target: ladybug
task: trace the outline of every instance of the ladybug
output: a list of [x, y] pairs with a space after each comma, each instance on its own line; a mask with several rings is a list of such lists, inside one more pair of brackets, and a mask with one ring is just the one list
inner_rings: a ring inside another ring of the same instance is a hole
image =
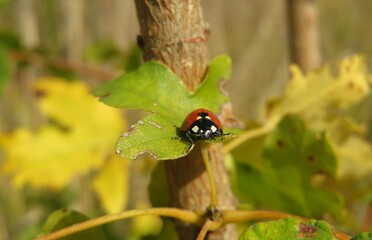
[[202, 109], [197, 109], [193, 111], [187, 116], [183, 122], [181, 127], [179, 129], [184, 136], [186, 136], [191, 144], [198, 140], [213, 140], [217, 137], [224, 135], [222, 129], [221, 124], [217, 116], [209, 110], [200, 108]]

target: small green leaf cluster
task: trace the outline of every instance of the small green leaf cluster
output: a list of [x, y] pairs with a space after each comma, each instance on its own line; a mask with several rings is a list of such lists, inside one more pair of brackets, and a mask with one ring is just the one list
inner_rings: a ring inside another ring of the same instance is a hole
[[[238, 163], [236, 184], [238, 189], [239, 195], [242, 200], [257, 202], [263, 207], [268, 206], [275, 207], [275, 209], [293, 213], [308, 217], [318, 216], [326, 212], [336, 215], [340, 212], [341, 206], [341, 199], [338, 193], [314, 186], [314, 177], [319, 176], [323, 176], [334, 177], [337, 164], [335, 155], [324, 133], [317, 133], [307, 129], [302, 121], [297, 117], [290, 115], [283, 118], [278, 124], [276, 128], [263, 139], [258, 139], [254, 141], [263, 141], [263, 155], [257, 154], [254, 159], [247, 159], [253, 155], [247, 155], [244, 149], [248, 147], [253, 141], [249, 141], [234, 151]], [[253, 161], [257, 161], [253, 164], [249, 164]]]
[[295, 239], [301, 239], [324, 240], [334, 240], [338, 239], [334, 232], [333, 227], [324, 221], [311, 220], [307, 222], [305, 221], [294, 218], [285, 218], [287, 219], [276, 220], [278, 221], [265, 222], [257, 223], [246, 229], [242, 234], [238, 240], [272, 240]]
[[194, 92], [190, 92], [185, 88], [180, 80], [169, 68], [162, 64], [157, 62], [151, 61], [144, 64], [136, 71], [129, 73], [109, 82], [105, 83], [94, 90], [94, 95], [98, 96], [102, 102], [110, 106], [129, 109], [140, 109], [151, 113], [133, 125], [128, 132], [124, 133], [120, 138], [117, 144], [116, 149], [117, 153], [123, 157], [134, 159], [145, 152], [155, 159], [160, 160], [175, 159], [186, 155], [191, 148], [189, 142], [179, 138], [177, 135], [177, 127], [181, 126], [182, 122], [189, 112], [198, 108], [205, 108], [215, 112], [220, 112], [220, 106], [230, 100], [219, 90], [220, 79], [229, 79], [231, 72], [231, 61], [229, 57], [225, 56], [221, 56], [212, 60], [208, 68], [208, 71], [204, 80], [200, 87]]

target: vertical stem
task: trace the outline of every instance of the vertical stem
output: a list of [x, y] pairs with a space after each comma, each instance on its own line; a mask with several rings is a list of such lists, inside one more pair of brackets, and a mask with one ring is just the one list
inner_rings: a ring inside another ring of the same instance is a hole
[[186, 0], [188, 1], [176, 0], [169, 1], [163, 0], [136, 0], [137, 13], [139, 20], [144, 45], [143, 47], [145, 60], [157, 60], [166, 64], [184, 81], [185, 86], [191, 90], [195, 90], [202, 80], [206, 70], [207, 62], [207, 53], [206, 42], [208, 38], [208, 29], [204, 22], [200, 5], [198, 0]]
[[303, 71], [306, 72], [317, 67], [319, 67], [321, 59], [320, 54], [318, 38], [318, 21], [317, 10], [315, 0], [287, 0], [288, 16], [289, 33], [289, 37], [291, 56], [291, 62], [298, 64]]
[[204, 240], [207, 234], [209, 229], [213, 222], [214, 221], [212, 221], [208, 219], [207, 219], [200, 231], [196, 239], [197, 240]]
[[206, 170], [208, 174], [209, 181], [210, 187], [210, 196], [211, 200], [210, 207], [217, 207], [219, 206], [217, 197], [217, 193], [216, 189], [215, 180], [212, 169], [211, 168], [210, 159], [209, 159], [207, 147], [203, 147], [202, 150], [202, 154]]
[[[209, 31], [202, 15], [200, 0], [135, 0], [141, 32], [141, 46], [144, 52], [144, 60], [157, 60], [169, 66], [182, 80], [187, 88], [191, 91], [195, 90], [203, 80], [207, 67], [207, 51], [206, 42], [208, 38]], [[184, 209], [206, 211], [210, 205], [211, 188], [207, 171], [203, 159], [201, 146], [197, 144], [191, 153], [184, 157], [173, 161], [165, 161], [171, 195], [171, 206]], [[216, 184], [220, 187], [216, 193], [221, 209], [235, 209], [236, 203], [228, 181], [227, 172], [223, 163], [223, 154], [221, 144], [209, 149], [210, 167], [216, 177]], [[195, 239], [200, 231], [197, 227], [184, 224], [180, 222], [176, 222], [177, 231], [181, 240]], [[230, 225], [208, 235], [207, 239], [236, 239], [236, 233], [234, 225]]]

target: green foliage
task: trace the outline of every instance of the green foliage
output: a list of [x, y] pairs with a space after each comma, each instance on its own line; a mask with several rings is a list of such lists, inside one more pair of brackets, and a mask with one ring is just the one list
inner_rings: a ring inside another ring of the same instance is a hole
[[0, 8], [7, 5], [12, 1], [10, 0], [0, 0]]
[[119, 55], [119, 51], [118, 49], [113, 42], [109, 41], [101, 41], [95, 43], [91, 45], [85, 49], [85, 56], [87, 60], [95, 62], [108, 61], [118, 56]]
[[[44, 226], [42, 231], [42, 235], [45, 234], [50, 233], [68, 226], [88, 220], [86, 216], [76, 211], [72, 210], [62, 209], [63, 210], [58, 210], [50, 214]], [[66, 240], [79, 240], [86, 239], [105, 240], [107, 239], [103, 231], [102, 227], [98, 226], [98, 227], [91, 228], [74, 234], [66, 237], [61, 238], [59, 239]]]
[[217, 87], [221, 78], [228, 78], [231, 73], [231, 60], [226, 56], [221, 56], [212, 60], [206, 77], [204, 82], [196, 92], [191, 94], [184, 87], [178, 78], [169, 68], [162, 64], [151, 61], [144, 64], [136, 71], [122, 76], [114, 80], [104, 84], [95, 89], [93, 93], [103, 102], [109, 106], [133, 109], [139, 109], [164, 115], [174, 122], [180, 124], [185, 116], [193, 110], [200, 107], [204, 107], [216, 112], [223, 103], [227, 102], [227, 97], [222, 94]]
[[9, 49], [18, 50], [22, 48], [23, 47], [19, 38], [19, 36], [14, 33], [13, 32], [1, 29], [0, 30], [0, 45], [2, 45], [8, 48]]
[[8, 84], [11, 78], [11, 63], [12, 63], [8, 57], [8, 50], [0, 44], [0, 97], [2, 96], [5, 91]]
[[[38, 49], [43, 51], [26, 50], [17, 35], [0, 28], [0, 99], [10, 81], [14, 86], [1, 104], [1, 123], [10, 122], [11, 129], [21, 123], [30, 122], [39, 128], [17, 129], [12, 133], [0, 133], [0, 156], [1, 197], [0, 216], [0, 237], [26, 239], [39, 229], [40, 218], [55, 205], [66, 206], [57, 193], [67, 193], [72, 204], [80, 205], [88, 200], [87, 211], [112, 213], [122, 210], [130, 197], [129, 203], [132, 208], [148, 208], [149, 204], [139, 204], [145, 194], [138, 193], [138, 171], [147, 176], [149, 167], [129, 168], [134, 162], [114, 156], [113, 146], [121, 131], [130, 127], [122, 120], [122, 113], [106, 107], [87, 95], [87, 89], [79, 91], [71, 85], [59, 90], [56, 84], [50, 88], [30, 87], [29, 82], [41, 82], [37, 79], [28, 79], [30, 75], [25, 70], [40, 73], [47, 72], [76, 79], [77, 74], [60, 66], [47, 66], [49, 57], [74, 51], [74, 44], [68, 44], [59, 23], [69, 11], [62, 10], [57, 1], [49, 0], [34, 1], [35, 6], [17, 4], [21, 1], [0, 0], [2, 27], [30, 32], [34, 30], [18, 26], [26, 18], [18, 14], [25, 10], [35, 19], [39, 40]], [[264, 134], [241, 143], [229, 156], [235, 159], [240, 202], [248, 201], [252, 208], [275, 209], [312, 217], [322, 217], [328, 213], [327, 219], [349, 232], [371, 229], [369, 211], [371, 205], [372, 169], [372, 117], [353, 120], [355, 112], [349, 110], [368, 95], [369, 103], [361, 108], [371, 117], [371, 95], [363, 57], [350, 57], [341, 61], [339, 72], [328, 66], [304, 75], [295, 65], [291, 67], [291, 79], [285, 92], [270, 103], [261, 126], [287, 116], [277, 127], [271, 128]], [[177, 138], [176, 130], [187, 113], [198, 107], [205, 107], [217, 113], [228, 99], [222, 95], [219, 86], [221, 78], [230, 78], [229, 58], [213, 60], [203, 85], [193, 93], [186, 91], [178, 78], [162, 65], [154, 63], [146, 63], [136, 72], [141, 62], [141, 52], [138, 46], [123, 54], [114, 44], [97, 40], [118, 29], [101, 25], [117, 21], [104, 14], [100, 18], [93, 10], [102, 10], [102, 3], [93, 3], [85, 10], [84, 23], [94, 25], [86, 29], [87, 42], [94, 42], [86, 51], [85, 59], [115, 72], [117, 68], [134, 73], [120, 78], [124, 82], [112, 84], [113, 88], [103, 92], [103, 99], [109, 99], [116, 94], [122, 94], [115, 104], [125, 103], [131, 108], [143, 109], [152, 113], [135, 124], [117, 143], [117, 150], [124, 156], [135, 158], [138, 154], [148, 152], [158, 159], [177, 158], [187, 153], [189, 144]], [[369, 36], [372, 32], [364, 30], [371, 22], [366, 0], [360, 2], [334, 1], [319, 1], [320, 17], [324, 16], [323, 39], [327, 40], [327, 36], [336, 36], [336, 40], [324, 41], [325, 59], [338, 58], [342, 53], [361, 50], [370, 55]], [[252, 54], [247, 58], [243, 56], [235, 27], [222, 36], [228, 38], [228, 44], [238, 62], [234, 80], [245, 79], [248, 75], [258, 83], [273, 77], [272, 72], [284, 74], [285, 70], [269, 71], [277, 68], [279, 62], [273, 54]], [[165, 177], [164, 162], [158, 162], [149, 185], [151, 202], [157, 207], [167, 206], [170, 198]], [[283, 226], [279, 222], [259, 223], [249, 229], [255, 229], [252, 238], [269, 239], [293, 239], [289, 235], [291, 219]], [[170, 219], [165, 220], [162, 233], [156, 237], [141, 233], [134, 236], [127, 226], [109, 229], [115, 234], [116, 228], [120, 228], [121, 239], [176, 239], [175, 229]], [[50, 231], [87, 218], [61, 210], [45, 228]], [[325, 234], [323, 239], [332, 239], [329, 224], [311, 221], [305, 229], [310, 236], [314, 229]], [[18, 61], [17, 75], [12, 76], [13, 60], [8, 53], [22, 53], [14, 58]], [[153, 221], [144, 218], [133, 225], [153, 228]], [[372, 239], [372, 233], [361, 233], [351, 239], [359, 240]], [[259, 34], [258, 43], [262, 46], [268, 42], [263, 40], [268, 34]], [[344, 192], [345, 204], [341, 207], [341, 198], [333, 189]], [[331, 16], [335, 16], [332, 21], [342, 21], [327, 28]], [[276, 21], [276, 14], [269, 14], [266, 20]], [[358, 13], [344, 17], [348, 8]], [[137, 194], [128, 194], [127, 189], [133, 186]], [[41, 93], [34, 102], [33, 91]], [[261, 55], [261, 62], [250, 57]], [[241, 66], [247, 65], [255, 68], [248, 70]], [[76, 215], [70, 222], [67, 215]], [[239, 87], [244, 89], [243, 82], [238, 81]], [[325, 56], [331, 50], [335, 56]], [[92, 197], [92, 190], [91, 185], [97, 195]], [[278, 236], [275, 231], [284, 229]], [[132, 14], [121, 14], [117, 16], [129, 16]], [[129, 172], [134, 177], [127, 179]], [[58, 91], [58, 99], [53, 98]], [[313, 236], [303, 238], [318, 239]], [[22, 63], [28, 66], [22, 69]], [[88, 237], [96, 239], [98, 235]], [[144, 105], [141, 100], [148, 100]]]
[[133, 46], [127, 56], [127, 58], [124, 67], [126, 73], [131, 72], [138, 69], [141, 66], [142, 62], [142, 53], [141, 49], [137, 46]]
[[274, 130], [266, 137], [263, 153], [264, 158], [268, 160], [273, 168], [290, 167], [295, 167], [302, 171], [302, 179], [308, 179], [313, 175], [321, 172], [333, 176], [335, 175], [337, 165], [335, 156], [331, 147], [324, 133], [315, 133], [312, 131], [307, 129], [302, 121], [297, 117], [289, 115], [289, 116], [284, 117]]
[[131, 127], [130, 131], [123, 134], [116, 145], [116, 151], [120, 156], [131, 159], [136, 159], [141, 154], [146, 153], [156, 160], [161, 160], [174, 159], [186, 155], [191, 147], [188, 142], [183, 141], [175, 135], [176, 129], [174, 123], [163, 115], [155, 113], [146, 116]]
[[99, 64], [103, 62], [107, 65], [111, 63], [119, 69], [125, 70], [126, 73], [133, 71], [139, 68], [142, 63], [142, 52], [140, 48], [136, 45], [134, 45], [130, 48], [128, 52], [123, 52], [116, 46], [114, 42], [107, 40], [101, 41], [93, 43], [86, 48], [84, 52], [84, 56], [87, 61], [94, 63]]
[[362, 233], [361, 233], [351, 238], [350, 240], [371, 240], [372, 238], [372, 232], [364, 232]]
[[[8, 84], [11, 79], [12, 72], [14, 65], [12, 60], [9, 56], [10, 54], [10, 50], [16, 50], [21, 48], [21, 44], [18, 37], [13, 33], [8, 31], [5, 31], [0, 29], [0, 97], [2, 96], [5, 91]], [[6, 0], [2, 3], [0, 1], [0, 6], [1, 8], [1, 4], [4, 4], [8, 2]]]
[[[294, 116], [287, 116], [277, 125], [276, 129], [269, 134], [261, 144], [263, 144], [263, 159], [259, 160], [260, 164], [251, 164], [251, 155], [240, 156], [237, 170], [238, 178], [237, 183], [241, 198], [251, 201], [260, 206], [269, 207], [307, 217], [313, 217], [321, 215], [325, 212], [329, 212], [334, 215], [338, 215], [341, 205], [339, 194], [314, 186], [314, 178], [320, 174], [323, 176], [334, 176], [336, 169], [336, 159], [325, 135], [321, 133], [315, 133], [306, 129], [302, 121]], [[240, 148], [251, 148], [247, 144]], [[259, 154], [256, 154], [256, 158], [260, 158]]]
[[314, 240], [335, 240], [339, 239], [335, 235], [332, 226], [324, 221], [311, 220], [307, 222], [294, 218], [281, 219], [281, 220], [266, 222], [257, 223], [246, 229], [242, 234], [238, 240], [283, 240], [309, 239]]
[[100, 97], [101, 101], [108, 105], [115, 107], [139, 109], [155, 113], [147, 116], [142, 120], [133, 125], [130, 131], [122, 135], [119, 140], [117, 146], [117, 151], [121, 156], [134, 159], [139, 155], [143, 153], [148, 153], [154, 158], [160, 160], [179, 158], [187, 154], [190, 149], [191, 150], [189, 141], [181, 141], [177, 135], [177, 130], [176, 126], [180, 126], [185, 116], [193, 110], [202, 107], [217, 112], [222, 104], [228, 102], [228, 98], [224, 95], [218, 87], [221, 79], [229, 78], [231, 71], [231, 60], [226, 56], [221, 56], [211, 61], [207, 75], [203, 83], [194, 93], [190, 93], [182, 84], [176, 75], [166, 66], [156, 62], [148, 62], [144, 64], [136, 71], [124, 75], [113, 81], [103, 84], [94, 90], [94, 94]]
[[151, 175], [151, 180], [149, 184], [148, 191], [150, 200], [153, 207], [161, 207], [169, 205], [170, 201], [170, 197], [169, 190], [167, 184], [166, 174], [164, 165], [160, 161], [156, 166]]

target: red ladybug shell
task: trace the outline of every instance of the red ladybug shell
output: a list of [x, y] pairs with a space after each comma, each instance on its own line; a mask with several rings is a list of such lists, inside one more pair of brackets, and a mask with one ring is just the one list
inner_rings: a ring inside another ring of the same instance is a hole
[[213, 121], [220, 130], [222, 128], [221, 125], [221, 124], [218, 118], [215, 114], [210, 111], [206, 109], [201, 108], [193, 111], [185, 118], [180, 129], [183, 131], [187, 131], [196, 120], [198, 119], [199, 115], [199, 114], [204, 113], [208, 115], [210, 117], [211, 121]]
[[215, 114], [206, 109], [196, 109], [189, 114], [185, 119], [180, 129], [180, 134], [184, 135], [182, 136], [186, 139], [193, 145], [195, 141], [202, 140], [213, 140], [219, 137], [228, 134], [224, 134], [219, 120]]

